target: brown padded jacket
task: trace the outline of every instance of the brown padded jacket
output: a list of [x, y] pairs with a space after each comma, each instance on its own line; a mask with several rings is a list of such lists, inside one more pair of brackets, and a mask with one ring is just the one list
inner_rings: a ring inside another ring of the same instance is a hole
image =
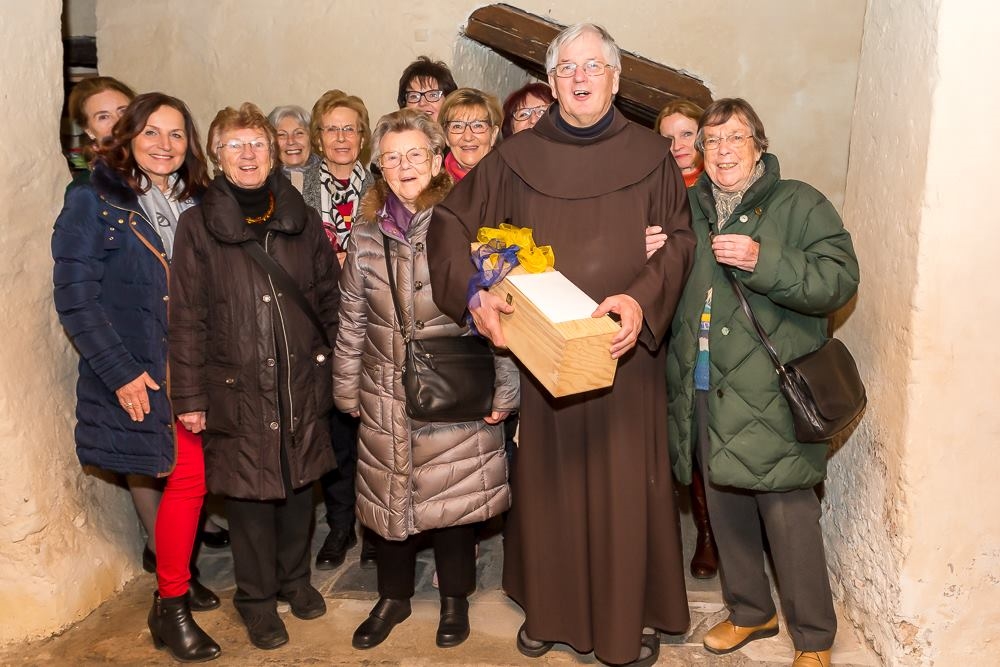
[[[285, 497], [280, 449], [285, 446], [289, 478], [294, 489], [310, 483], [335, 466], [327, 414], [332, 410], [332, 353], [311, 321], [239, 244], [256, 237], [222, 175], [215, 178], [200, 205], [185, 212], [179, 221], [171, 273], [169, 338], [172, 380], [171, 393], [175, 414], [206, 411], [207, 427], [203, 441], [209, 492], [238, 498], [262, 500]], [[263, 244], [269, 255], [291, 275], [321, 320], [332, 345], [337, 333], [339, 264], [327, 240], [317, 213], [305, 205], [301, 196], [284, 176], [272, 174], [268, 182], [275, 197], [275, 213], [264, 225]]]
[[[382, 180], [365, 195], [348, 246], [348, 257], [341, 279], [341, 320], [334, 361], [334, 391], [337, 407], [344, 412], [360, 411], [357, 512], [361, 522], [384, 538], [399, 540], [426, 530], [482, 521], [505, 511], [510, 504], [502, 424], [490, 425], [482, 421], [455, 423], [426, 423], [410, 419], [405, 412], [405, 397], [401, 379], [405, 348], [389, 290], [383, 242], [384, 234], [390, 238], [390, 252], [405, 330], [421, 338], [464, 335], [468, 330], [439, 311], [432, 298], [425, 243], [432, 207], [447, 194], [451, 180], [442, 170], [417, 201], [417, 210], [405, 239], [383, 226], [379, 215], [389, 191]], [[511, 358], [497, 354], [494, 410], [513, 410], [518, 406], [520, 378]]]

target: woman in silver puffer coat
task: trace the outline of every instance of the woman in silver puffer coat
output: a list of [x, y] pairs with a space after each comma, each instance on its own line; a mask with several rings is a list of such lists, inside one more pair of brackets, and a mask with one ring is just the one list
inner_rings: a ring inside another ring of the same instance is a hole
[[[434, 550], [441, 591], [441, 618], [437, 633], [438, 647], [457, 646], [469, 636], [468, 595], [475, 589], [475, 524], [502, 513], [511, 505], [501, 421], [518, 405], [519, 379], [511, 359], [497, 355], [493, 413], [481, 421], [456, 423], [427, 423], [408, 418], [401, 376], [405, 355], [404, 330], [422, 338], [465, 335], [469, 331], [440, 312], [432, 299], [424, 242], [433, 206], [446, 196], [452, 183], [441, 167], [445, 138], [439, 126], [423, 113], [403, 109], [379, 120], [373, 135], [375, 158], [385, 177], [364, 197], [358, 222], [353, 227], [341, 282], [342, 301], [334, 367], [334, 395], [339, 410], [360, 416], [357, 494], [357, 513], [362, 523], [374, 532], [380, 601], [354, 634], [353, 645], [361, 650], [381, 644], [396, 624], [409, 617], [419, 533], [427, 533]], [[389, 284], [383, 239], [389, 238], [390, 258], [403, 320], [398, 323]]]

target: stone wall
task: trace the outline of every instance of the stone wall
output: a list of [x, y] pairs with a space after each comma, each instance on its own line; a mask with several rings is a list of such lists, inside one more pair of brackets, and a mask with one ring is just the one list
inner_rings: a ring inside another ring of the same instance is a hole
[[866, 20], [853, 131], [845, 216], [853, 233], [864, 273], [857, 308], [842, 331], [861, 361], [869, 386], [870, 408], [861, 429], [833, 460], [828, 488], [827, 535], [843, 598], [852, 617], [891, 665], [990, 665], [1000, 653], [1000, 606], [996, 601], [1000, 572], [1000, 492], [995, 482], [996, 443], [1000, 442], [1000, 419], [992, 377], [1000, 358], [993, 334], [1000, 317], [1000, 298], [992, 287], [996, 140], [990, 136], [988, 114], [1000, 104], [993, 69], [1000, 56], [1000, 46], [989, 30], [1000, 11], [980, 7], [974, 11], [952, 3], [871, 0]]
[[85, 616], [135, 574], [134, 564], [138, 529], [126, 492], [82, 472], [75, 456], [73, 441], [75, 368], [77, 357], [63, 333], [52, 308], [50, 240], [53, 221], [58, 213], [69, 174], [60, 152], [58, 132], [62, 98], [61, 1], [37, 0], [16, 5], [16, 21], [4, 21], [0, 43], [0, 90], [0, 144], [5, 148], [0, 166], [0, 281], [6, 287], [0, 306], [0, 318], [4, 323], [4, 343], [0, 348], [0, 440], [3, 444], [3, 463], [0, 467], [0, 636], [0, 644], [48, 635]]
[[[272, 0], [218, 0], [202, 3], [174, 0], [151, 3], [127, 3], [98, 0], [98, 48], [102, 72], [123, 78], [139, 91], [157, 89], [179, 96], [190, 105], [203, 131], [219, 108], [251, 99], [267, 112], [277, 104], [297, 103], [307, 108], [327, 89], [340, 88], [363, 97], [373, 119], [395, 109], [396, 87], [401, 70], [420, 53], [454, 63], [459, 72], [469, 71], [454, 60], [460, 31], [469, 14], [484, 2], [473, 0], [383, 0], [373, 3], [303, 0], [281, 7]], [[842, 0], [833, 7], [822, 0], [731, 2], [724, 0], [635, 0], [629, 3], [610, 3], [603, 0], [517, 0], [513, 5], [564, 24], [591, 19], [606, 26], [622, 47], [704, 79], [716, 97], [743, 96], [757, 106], [786, 175], [812, 183], [841, 207], [847, 171], [848, 146], [865, 0]]]

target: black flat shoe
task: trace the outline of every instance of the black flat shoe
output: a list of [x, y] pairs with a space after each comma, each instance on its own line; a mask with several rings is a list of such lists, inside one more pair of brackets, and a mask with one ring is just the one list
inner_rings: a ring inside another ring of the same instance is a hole
[[436, 645], [441, 648], [448, 648], [460, 645], [469, 637], [470, 628], [468, 612], [469, 606], [467, 597], [447, 597], [443, 596], [441, 600], [440, 619], [436, 636]]
[[206, 547], [214, 549], [221, 549], [230, 546], [230, 534], [228, 530], [220, 527], [219, 530], [214, 532], [208, 531], [201, 531], [199, 535], [201, 543]]
[[219, 645], [193, 621], [186, 595], [172, 598], [161, 598], [158, 593], [154, 593], [153, 605], [148, 616], [148, 625], [154, 645], [158, 650], [166, 647], [175, 659], [182, 662], [205, 662], [216, 658], [222, 653]]
[[324, 615], [327, 610], [324, 598], [320, 592], [312, 586], [308, 584], [297, 589], [277, 595], [277, 600], [289, 603], [293, 615], [304, 620], [311, 620]]
[[516, 642], [518, 650], [525, 656], [534, 658], [542, 656], [550, 650], [553, 646], [554, 642], [539, 641], [532, 639], [527, 635], [525, 622], [519, 629]]
[[356, 649], [368, 649], [377, 646], [387, 638], [395, 626], [410, 616], [411, 612], [410, 601], [385, 598], [380, 598], [370, 613], [369, 617], [357, 628], [352, 637], [352, 646]]
[[265, 611], [245, 611], [238, 608], [239, 613], [246, 627], [250, 641], [256, 647], [263, 650], [275, 649], [287, 643], [289, 639], [286, 629], [276, 610], [272, 609]]
[[202, 584], [196, 578], [192, 577], [190, 581], [187, 595], [191, 610], [195, 612], [200, 612], [212, 610], [218, 608], [221, 602], [218, 596], [212, 591]]
[[332, 527], [317, 555], [315, 563], [317, 569], [324, 570], [336, 569], [345, 561], [347, 551], [357, 543], [357, 536], [353, 525]]
[[142, 555], [142, 567], [146, 572], [155, 574], [156, 570], [156, 555], [147, 544], [144, 548]]

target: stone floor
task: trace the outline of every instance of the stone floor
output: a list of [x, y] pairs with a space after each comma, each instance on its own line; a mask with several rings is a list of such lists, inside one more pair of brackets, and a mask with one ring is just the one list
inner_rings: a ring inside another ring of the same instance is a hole
[[[592, 655], [581, 656], [560, 643], [541, 659], [526, 659], [516, 650], [513, 638], [523, 619], [521, 612], [499, 589], [502, 563], [502, 541], [498, 535], [482, 542], [478, 564], [478, 591], [471, 599], [472, 636], [454, 649], [438, 649], [434, 643], [438, 612], [437, 592], [432, 588], [433, 558], [429, 550], [422, 552], [418, 561], [417, 589], [411, 618], [396, 628], [385, 643], [364, 653], [350, 648], [350, 637], [355, 627], [365, 618], [375, 599], [375, 572], [358, 566], [358, 546], [349, 555], [346, 564], [331, 572], [314, 571], [313, 582], [327, 597], [328, 613], [315, 621], [301, 621], [289, 613], [286, 605], [280, 607], [291, 641], [275, 651], [260, 651], [251, 646], [230, 600], [234, 591], [230, 551], [203, 550], [199, 560], [204, 582], [220, 594], [224, 602], [219, 610], [197, 614], [198, 623], [224, 648], [215, 665], [397, 665], [409, 667], [440, 665], [486, 666], [599, 664]], [[145, 574], [127, 585], [123, 592], [56, 637], [0, 650], [0, 665], [175, 665], [167, 653], [154, 649], [145, 623], [156, 578]], [[717, 579], [703, 581], [687, 578], [692, 625], [684, 637], [664, 637], [657, 666], [716, 665], [723, 667], [781, 667], [791, 663], [792, 645], [785, 631], [773, 638], [757, 641], [728, 656], [715, 656], [704, 651], [699, 639], [710, 626], [725, 617]], [[833, 656], [835, 665], [846, 667], [871, 667], [881, 664], [849, 622], [842, 618]], [[682, 516], [687, 558], [693, 547], [693, 529], [688, 516]], [[313, 552], [317, 551], [326, 533], [325, 525], [317, 527]]]

